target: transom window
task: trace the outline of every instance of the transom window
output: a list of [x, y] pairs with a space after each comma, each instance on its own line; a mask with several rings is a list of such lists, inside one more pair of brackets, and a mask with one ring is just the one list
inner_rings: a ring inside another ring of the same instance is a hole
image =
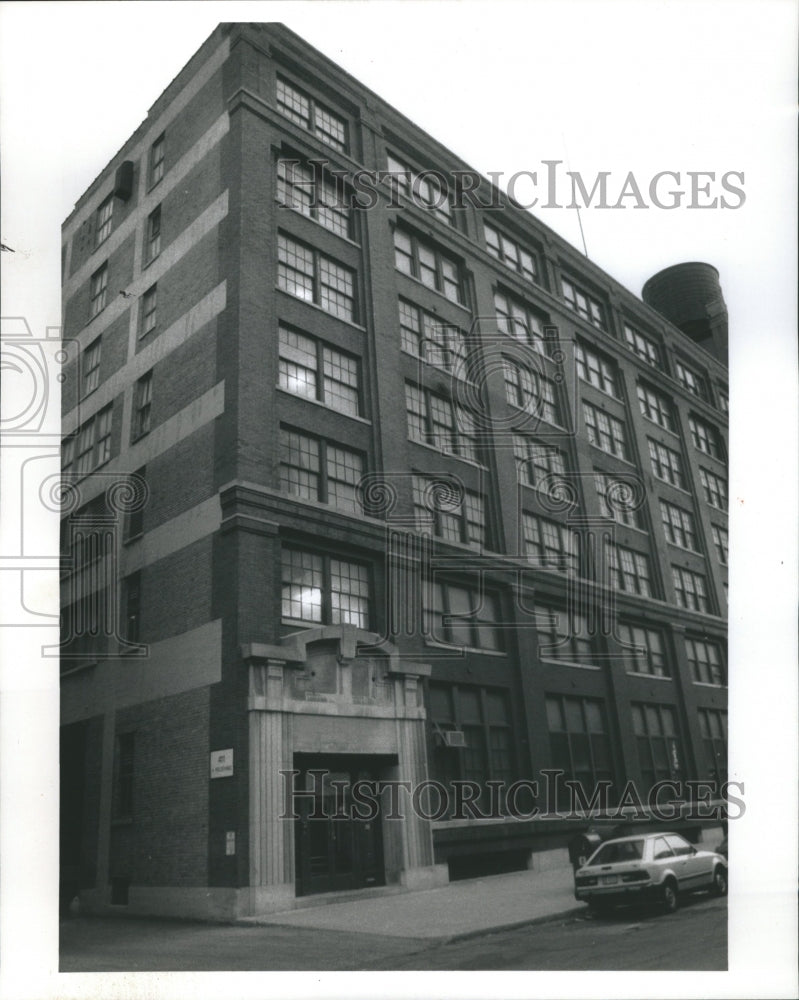
[[610, 454], [626, 460], [630, 460], [625, 427], [621, 421], [596, 407], [584, 401], [583, 406], [583, 412], [588, 438], [593, 445]]
[[601, 302], [576, 286], [568, 279], [562, 276], [561, 281], [563, 296], [569, 307], [594, 326], [602, 330], [607, 330], [605, 310]]
[[331, 556], [285, 547], [282, 552], [282, 618], [308, 623], [351, 624], [363, 629], [369, 629], [370, 580], [368, 567], [361, 563], [342, 560]]
[[587, 620], [585, 616], [575, 611], [543, 605], [536, 603], [535, 609], [539, 656], [544, 659], [552, 659], [589, 664], [596, 658], [595, 639], [589, 631]]
[[276, 97], [278, 110], [292, 121], [316, 135], [320, 140], [339, 151], [347, 152], [347, 122], [310, 96], [278, 75], [276, 83]]
[[546, 345], [544, 331], [544, 317], [531, 309], [519, 300], [511, 297], [500, 291], [495, 291], [494, 300], [498, 329], [505, 334], [530, 345], [541, 354], [546, 353]]
[[511, 405], [523, 410], [529, 415], [542, 419], [551, 424], [560, 426], [562, 422], [560, 416], [556, 387], [552, 380], [520, 363], [508, 358], [503, 359], [506, 400]]
[[459, 263], [429, 242], [409, 231], [397, 227], [394, 231], [395, 265], [398, 270], [420, 281], [426, 286], [442, 294], [451, 301], [462, 304], [464, 300]]
[[317, 305], [338, 318], [355, 321], [355, 275], [353, 271], [314, 249], [279, 233], [278, 238], [278, 287], [299, 298]]
[[391, 154], [387, 155], [387, 168], [391, 180], [402, 194], [430, 211], [448, 224], [453, 224], [452, 206], [445, 177], [439, 170], [424, 170], [418, 171]]
[[529, 280], [536, 283], [540, 280], [537, 261], [535, 256], [521, 247], [518, 243], [484, 222], [484, 228], [487, 250], [495, 258], [511, 269], [516, 271]]
[[426, 633], [436, 641], [452, 645], [481, 649], [498, 650], [503, 649], [503, 635], [499, 625], [501, 621], [499, 598], [496, 593], [442, 581], [432, 583], [432, 607], [426, 607], [424, 617]]
[[107, 263], [104, 263], [101, 267], [97, 269], [91, 277], [90, 282], [90, 318], [93, 318], [97, 315], [105, 308], [107, 297], [108, 269]]
[[651, 596], [651, 580], [649, 558], [645, 554], [606, 542], [606, 553], [611, 584], [615, 589], [644, 596]]
[[658, 478], [680, 488], [685, 490], [685, 484], [681, 456], [675, 451], [649, 438], [648, 445], [653, 474]]
[[579, 547], [577, 533], [565, 525], [527, 512], [522, 512], [522, 522], [526, 557], [537, 566], [577, 575], [579, 571]]
[[725, 685], [725, 674], [723, 660], [720, 646], [716, 643], [686, 636], [685, 641], [686, 656], [695, 682], [720, 686]]
[[62, 468], [78, 475], [86, 475], [109, 460], [111, 456], [112, 408], [110, 404], [94, 416], [82, 424], [74, 434], [63, 442], [62, 457]]
[[338, 235], [349, 238], [351, 234], [351, 211], [345, 190], [332, 181], [320, 175], [310, 166], [295, 160], [280, 159], [277, 164], [277, 199], [282, 205], [293, 208], [318, 222], [323, 226]]
[[697, 540], [694, 518], [691, 512], [661, 499], [660, 504], [661, 514], [665, 532], [668, 541], [683, 548], [695, 551], [700, 551]]
[[99, 384], [101, 349], [101, 338], [97, 337], [84, 351], [82, 361], [83, 369], [82, 374], [83, 378], [82, 385], [82, 397], [87, 396], [97, 388]]
[[594, 476], [595, 484], [602, 516], [614, 520], [618, 523], [643, 530], [644, 526], [641, 508], [633, 506], [633, 497], [624, 481], [620, 480], [609, 474], [596, 470]]
[[637, 387], [637, 393], [642, 414], [648, 419], [669, 431], [676, 432], [675, 423], [671, 403], [667, 398], [644, 384], [639, 383]]
[[722, 459], [720, 439], [716, 428], [692, 414], [689, 418], [689, 426], [693, 444], [697, 449], [714, 458]]
[[602, 357], [582, 344], [578, 342], [575, 349], [577, 370], [580, 378], [616, 398], [620, 398], [620, 393], [616, 368], [612, 362]]
[[728, 505], [728, 498], [727, 483], [725, 479], [716, 475], [708, 470], [700, 467], [700, 480], [702, 485], [705, 498], [708, 504], [718, 509], [727, 511]]
[[279, 386], [291, 393], [315, 400], [350, 416], [360, 416], [359, 363], [357, 359], [287, 327], [281, 325], [279, 329]]
[[112, 230], [113, 218], [114, 197], [111, 195], [103, 201], [97, 210], [96, 219], [96, 233], [95, 246], [98, 246], [106, 240], [110, 235]]
[[664, 370], [660, 345], [656, 341], [625, 323], [624, 328], [624, 334], [626, 343], [634, 353], [652, 367], [660, 371]]
[[517, 432], [513, 432], [513, 446], [517, 469], [517, 474], [519, 481], [531, 486], [538, 487], [547, 477], [566, 476], [566, 462], [565, 453], [556, 447], [539, 443], [532, 438]]
[[437, 394], [428, 389], [406, 382], [405, 387], [409, 437], [414, 440], [473, 461], [478, 461], [475, 423], [471, 413], [449, 398]]
[[412, 480], [414, 511], [417, 529], [431, 532], [447, 541], [469, 544], [481, 548], [486, 544], [486, 516], [484, 495], [463, 489], [457, 484], [443, 477], [438, 478], [419, 475], [414, 475]]
[[625, 657], [632, 660], [632, 664], [627, 668], [629, 672], [661, 677], [669, 677], [670, 673], [664, 650], [662, 633], [658, 630], [621, 622], [618, 625], [618, 634], [622, 644]]
[[710, 609], [705, 576], [677, 566], [672, 566], [672, 574], [677, 604], [682, 607], [702, 612], [709, 613]]
[[281, 490], [303, 499], [315, 500], [354, 513], [362, 513], [356, 494], [356, 486], [364, 474], [363, 457], [358, 453], [329, 441], [309, 435], [294, 429], [282, 426], [280, 432], [280, 460]]
[[678, 381], [691, 393], [701, 399], [708, 400], [707, 380], [698, 372], [682, 361], [676, 359], [675, 364], [675, 370]]
[[401, 342], [403, 350], [436, 366], [449, 369], [462, 367], [462, 363], [466, 356], [466, 345], [464, 333], [454, 325], [443, 323], [441, 319], [403, 299], [399, 299], [399, 311]]
[[716, 525], [711, 525], [712, 538], [720, 562], [725, 566], [728, 562], [728, 533], [726, 529]]

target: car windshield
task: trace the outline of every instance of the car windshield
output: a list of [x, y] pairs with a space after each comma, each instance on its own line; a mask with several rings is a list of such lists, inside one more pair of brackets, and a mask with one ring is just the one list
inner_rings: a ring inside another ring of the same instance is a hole
[[590, 860], [591, 865], [607, 864], [624, 861], [640, 860], [643, 855], [644, 840], [638, 840], [609, 842], [600, 847], [596, 854]]

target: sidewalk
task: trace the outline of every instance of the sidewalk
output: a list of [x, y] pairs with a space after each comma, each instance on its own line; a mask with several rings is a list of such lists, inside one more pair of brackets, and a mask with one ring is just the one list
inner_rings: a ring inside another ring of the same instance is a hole
[[570, 867], [548, 871], [528, 871], [455, 882], [439, 888], [362, 898], [295, 910], [268, 916], [243, 919], [239, 923], [253, 925], [275, 925], [374, 934], [431, 941], [451, 940], [534, 922], [543, 922], [586, 910], [585, 906], [576, 901], [573, 894], [573, 876]]

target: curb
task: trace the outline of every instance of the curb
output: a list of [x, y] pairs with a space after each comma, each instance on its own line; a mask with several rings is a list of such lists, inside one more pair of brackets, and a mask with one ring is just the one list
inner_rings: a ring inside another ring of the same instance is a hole
[[560, 920], [569, 917], [588, 912], [587, 907], [582, 906], [538, 916], [459, 933], [445, 937], [430, 939], [443, 944], [471, 939], [476, 937], [518, 929], [523, 927], [543, 924]]

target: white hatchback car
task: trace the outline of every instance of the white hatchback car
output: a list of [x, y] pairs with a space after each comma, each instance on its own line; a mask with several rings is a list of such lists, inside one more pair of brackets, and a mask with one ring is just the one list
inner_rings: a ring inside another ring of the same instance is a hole
[[594, 910], [608, 909], [616, 905], [657, 900], [666, 912], [673, 912], [678, 906], [680, 893], [708, 888], [714, 895], [725, 896], [727, 891], [727, 863], [724, 857], [712, 851], [699, 850], [678, 834], [669, 832], [624, 837], [607, 841], [601, 845], [575, 873], [575, 898], [586, 902]]

